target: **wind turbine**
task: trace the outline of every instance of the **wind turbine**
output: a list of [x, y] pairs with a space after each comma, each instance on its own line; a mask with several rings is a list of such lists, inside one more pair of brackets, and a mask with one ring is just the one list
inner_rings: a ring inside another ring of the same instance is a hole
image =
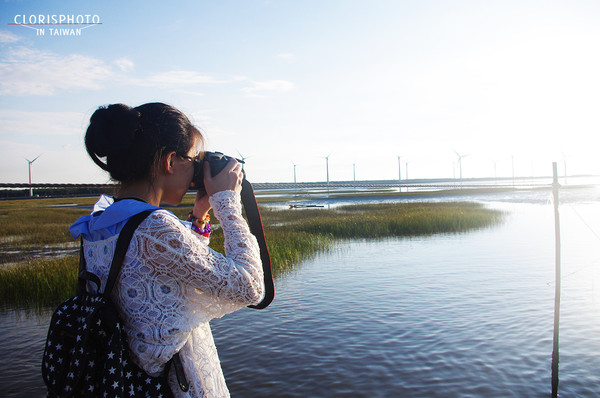
[[562, 153], [564, 169], [564, 183], [566, 186], [567, 182], [567, 157], [569, 157], [567, 154], [566, 156], [564, 152], [560, 152]]
[[514, 159], [514, 155], [511, 155], [511, 161], [512, 177], [512, 181], [513, 189], [515, 186], [515, 176]]
[[469, 155], [463, 155], [459, 154], [455, 149], [454, 151], [458, 158], [459, 173], [459, 177], [461, 181], [462, 179], [462, 158], [467, 156]]
[[297, 166], [292, 160], [293, 167], [294, 183], [295, 185], [297, 181], [296, 180], [296, 166]]
[[329, 162], [328, 164], [329, 156], [332, 154], [328, 154], [325, 158], [326, 162], [326, 169], [327, 183], [327, 187], [329, 191]]
[[239, 154], [242, 165], [242, 171], [244, 171], [245, 158], [246, 159], [249, 157], [244, 157], [238, 150], [238, 154]]
[[33, 189], [31, 186], [32, 179], [31, 176], [31, 166], [41, 155], [41, 154], [32, 160], [26, 159], [25, 159], [28, 163], [29, 184], [30, 186], [30, 197], [34, 196], [33, 195]]
[[399, 176], [398, 180], [401, 181], [401, 156], [397, 156], [398, 160], [398, 178]]

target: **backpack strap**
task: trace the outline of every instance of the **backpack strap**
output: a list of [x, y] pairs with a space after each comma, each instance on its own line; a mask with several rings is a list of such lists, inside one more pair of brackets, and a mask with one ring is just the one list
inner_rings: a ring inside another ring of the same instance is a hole
[[109, 298], [120, 271], [133, 234], [140, 223], [151, 213], [156, 209], [152, 209], [150, 210], [146, 210], [131, 217], [124, 226], [120, 233], [118, 238], [114, 255], [104, 291], [104, 296]]
[[100, 278], [95, 274], [87, 271], [86, 266], [86, 261], [84, 256], [83, 239], [81, 236], [80, 241], [80, 251], [79, 268], [78, 281], [76, 291], [77, 295], [85, 294], [87, 291], [87, 282], [93, 282], [96, 286], [97, 291], [100, 291], [101, 282]]
[[[121, 231], [117, 240], [116, 247], [111, 266], [104, 291], [104, 296], [110, 300], [110, 295], [118, 277], [127, 251], [134, 232], [143, 220], [156, 209], [149, 209], [135, 215], [128, 220]], [[184, 372], [179, 353], [178, 351], [167, 363], [165, 369], [165, 374], [168, 379], [168, 375], [171, 363], [173, 363], [175, 370], [178, 383], [181, 390], [185, 392], [189, 391], [189, 385]]]

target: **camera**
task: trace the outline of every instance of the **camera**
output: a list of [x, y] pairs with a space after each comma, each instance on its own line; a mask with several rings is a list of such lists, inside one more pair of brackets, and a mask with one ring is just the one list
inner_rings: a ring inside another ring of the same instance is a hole
[[[243, 178], [240, 195], [241, 202], [246, 215], [250, 231], [256, 238], [260, 250], [260, 254], [265, 280], [265, 294], [261, 302], [257, 304], [248, 306], [251, 308], [260, 309], [266, 308], [274, 299], [274, 285], [272, 271], [271, 261], [264, 233], [262, 220], [252, 185], [246, 178], [242, 168]], [[205, 152], [204, 157], [194, 161], [194, 173], [190, 189], [205, 192], [204, 179], [204, 161], [209, 162], [212, 178], [223, 170], [232, 157], [227, 156], [220, 152]], [[236, 159], [240, 163], [244, 164], [244, 160]]]
[[[202, 159], [196, 160], [194, 163], [194, 173], [190, 188], [199, 191], [205, 191], [204, 182], [204, 162], [207, 161], [210, 166], [211, 176], [213, 177], [223, 170], [232, 157], [227, 156], [220, 152], [209, 152], [207, 151]], [[236, 159], [240, 163], [244, 164], [244, 160]]]

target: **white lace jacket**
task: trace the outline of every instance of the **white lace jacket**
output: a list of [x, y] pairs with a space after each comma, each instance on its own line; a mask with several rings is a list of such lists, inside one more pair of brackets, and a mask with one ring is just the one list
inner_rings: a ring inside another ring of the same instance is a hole
[[[170, 377], [171, 386], [176, 397], [228, 397], [229, 393], [223, 375], [209, 324], [210, 320], [260, 301], [264, 293], [263, 274], [258, 245], [241, 214], [240, 196], [231, 191], [224, 191], [211, 196], [210, 202], [225, 234], [225, 257], [209, 248], [207, 239], [193, 232], [171, 213], [164, 210], [157, 210], [142, 222], [134, 234], [125, 258], [120, 279], [113, 292], [115, 302], [120, 307], [126, 327], [133, 356], [137, 363], [152, 375], [160, 373], [169, 359], [179, 350], [187, 378], [191, 385], [189, 393], [183, 393], [175, 381], [173, 368]], [[83, 241], [88, 270], [102, 276], [103, 284], [107, 277], [118, 234], [106, 239], [94, 241]]]

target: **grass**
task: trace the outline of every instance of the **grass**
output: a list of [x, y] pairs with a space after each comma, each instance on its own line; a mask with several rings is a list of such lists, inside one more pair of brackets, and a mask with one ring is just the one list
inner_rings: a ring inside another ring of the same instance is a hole
[[268, 227], [281, 230], [291, 230], [323, 235], [329, 235], [337, 239], [362, 238], [378, 238], [433, 234], [437, 233], [460, 232], [488, 226], [500, 220], [502, 213], [498, 211], [488, 209], [478, 204], [466, 202], [449, 202], [447, 203], [405, 203], [354, 205], [345, 206], [334, 209], [314, 209], [271, 211], [263, 211], [263, 220]]
[[[69, 226], [79, 217], [89, 213], [95, 199], [89, 198], [68, 198], [63, 199], [12, 200], [0, 202], [0, 250], [4, 252], [10, 250], [25, 250], [29, 248], [73, 241], [68, 231]], [[85, 208], [63, 207], [67, 205], [87, 206]]]
[[56, 305], [68, 297], [74, 295], [77, 281], [78, 257], [64, 257], [63, 258], [30, 260], [16, 266], [7, 267], [0, 269], [0, 296], [4, 304], [9, 304], [16, 307], [29, 308], [44, 308]]
[[[460, 202], [443, 203], [407, 203], [352, 205], [330, 209], [320, 208], [277, 210], [262, 206], [261, 213], [275, 275], [285, 272], [306, 258], [330, 249], [337, 242], [347, 239], [375, 239], [443, 233], [458, 233], [489, 226], [501, 221], [502, 213], [474, 203]], [[96, 198], [56, 200], [31, 200], [4, 202], [0, 203], [0, 250], [5, 252], [11, 250], [27, 250], [41, 245], [64, 244], [73, 241], [67, 229], [77, 217], [87, 213]], [[13, 306], [40, 307], [55, 305], [75, 293], [78, 258], [73, 256], [52, 259], [27, 259], [14, 266], [0, 266], [0, 298], [2, 302]], [[193, 196], [187, 195], [181, 206], [167, 208], [181, 218], [185, 218], [193, 202]], [[211, 248], [222, 252], [224, 238], [221, 230], [217, 228], [211, 238]], [[59, 206], [64, 203], [74, 203], [87, 208], [68, 208]]]

